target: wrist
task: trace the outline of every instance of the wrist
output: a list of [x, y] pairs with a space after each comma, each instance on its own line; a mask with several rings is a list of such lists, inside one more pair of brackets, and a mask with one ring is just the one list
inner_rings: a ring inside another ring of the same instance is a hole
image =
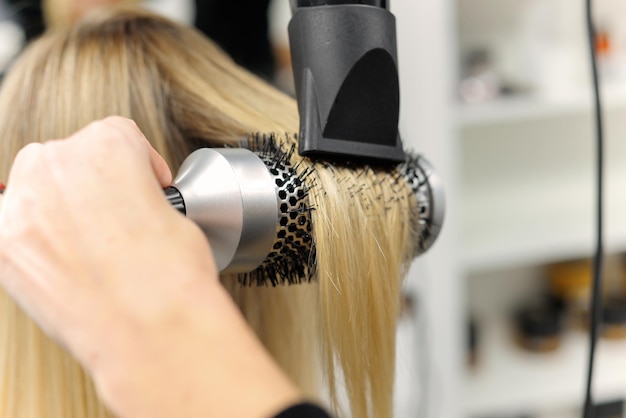
[[[289, 406], [302, 400], [301, 393], [276, 364], [257, 339], [228, 294], [219, 282], [202, 283], [202, 288], [190, 293], [175, 315], [169, 316], [167, 321], [156, 323], [141, 329], [128, 328], [125, 339], [116, 342], [117, 346], [110, 355], [92, 365], [93, 376], [101, 396], [114, 413], [123, 418], [184, 416], [189, 418], [213, 416], [257, 418], [271, 417]], [[124, 334], [116, 331], [116, 337]], [[210, 364], [212, 369], [207, 369], [206, 364]]]

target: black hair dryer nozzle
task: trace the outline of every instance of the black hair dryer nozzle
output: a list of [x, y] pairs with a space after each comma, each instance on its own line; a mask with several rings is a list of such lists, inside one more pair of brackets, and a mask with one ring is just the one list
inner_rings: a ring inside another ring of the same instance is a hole
[[300, 122], [299, 154], [313, 157], [398, 163], [404, 160], [404, 153], [398, 129], [399, 111], [399, 84], [398, 75], [395, 18], [387, 9], [387, 1], [379, 0], [360, 1], [338, 0], [297, 0], [291, 2], [294, 13], [289, 24], [289, 35]]

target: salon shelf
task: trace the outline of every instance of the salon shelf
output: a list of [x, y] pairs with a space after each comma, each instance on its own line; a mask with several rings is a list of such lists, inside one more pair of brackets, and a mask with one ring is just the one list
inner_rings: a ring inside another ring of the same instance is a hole
[[[581, 92], [571, 94], [572, 100], [513, 99], [509, 102], [484, 104], [474, 109], [465, 108], [459, 121], [459, 167], [461, 207], [461, 256], [465, 269], [470, 272], [528, 265], [536, 265], [557, 260], [591, 255], [594, 243], [595, 197], [594, 123], [591, 113], [591, 100]], [[626, 250], [626, 121], [626, 86], [615, 86], [606, 90], [603, 99], [605, 105], [605, 228], [607, 250], [617, 252]]]
[[[594, 224], [595, 214], [591, 178], [553, 179], [542, 184], [536, 182], [503, 190], [486, 188], [481, 196], [475, 191], [470, 192], [464, 202], [465, 207], [462, 224], [463, 244], [461, 248], [463, 263], [468, 272], [473, 272], [526, 265], [538, 265], [557, 260], [591, 256], [595, 242]], [[610, 171], [605, 191], [605, 247], [608, 251], [621, 252], [626, 251], [626, 171]]]
[[[542, 355], [525, 352], [515, 346], [504, 314], [494, 315], [493, 310], [513, 308], [518, 298], [507, 296], [506, 287], [520, 287], [520, 298], [536, 290], [532, 283], [533, 271], [545, 264], [566, 259], [591, 256], [595, 242], [594, 163], [593, 125], [589, 106], [578, 100], [566, 109], [546, 104], [542, 109], [521, 106], [510, 112], [473, 119], [466, 124], [460, 123], [459, 140], [460, 254], [469, 294], [474, 294], [473, 308], [479, 304], [492, 305], [491, 313], [481, 327], [482, 352], [479, 367], [467, 373], [465, 383], [465, 417], [517, 416], [527, 413], [576, 409], [582, 402], [588, 340], [583, 332], [569, 332], [558, 352]], [[604, 100], [608, 104], [606, 113], [605, 222], [605, 250], [609, 253], [623, 253], [626, 248], [626, 94], [620, 98], [617, 89]], [[598, 401], [626, 396], [626, 342], [603, 342], [598, 351], [595, 393]], [[492, 284], [492, 296], [477, 298], [478, 290], [485, 290], [485, 283]], [[529, 275], [519, 272], [530, 268]]]
[[[526, 122], [539, 119], [552, 118], [587, 112], [591, 112], [593, 100], [591, 94], [591, 86], [584, 89], [579, 89], [557, 97], [534, 95], [522, 95], [498, 98], [492, 101], [478, 104], [469, 104], [459, 103], [456, 108], [457, 120], [460, 126], [464, 128], [474, 128], [494, 124], [502, 124], [518, 122]], [[626, 108], [626, 83], [610, 83], [605, 85], [602, 90], [602, 96], [603, 104], [609, 109]]]
[[[472, 417], [526, 414], [552, 410], [577, 408], [582, 405], [588, 350], [588, 339], [584, 332], [576, 330], [570, 331], [564, 335], [559, 349], [552, 353], [531, 353], [517, 347], [513, 341], [511, 328], [505, 318], [492, 318], [481, 323], [481, 349], [477, 366], [466, 371], [466, 417]], [[609, 341], [601, 340], [597, 347], [594, 380], [594, 397], [596, 401], [605, 401], [626, 397], [626, 341]]]

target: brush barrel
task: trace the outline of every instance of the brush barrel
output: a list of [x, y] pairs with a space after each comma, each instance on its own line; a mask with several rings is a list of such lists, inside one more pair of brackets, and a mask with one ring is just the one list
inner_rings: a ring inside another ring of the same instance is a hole
[[[183, 163], [173, 185], [165, 191], [167, 198], [175, 208], [199, 225], [209, 239], [219, 270], [225, 273], [248, 273], [258, 268], [268, 258], [276, 266], [292, 263], [301, 264], [311, 249], [311, 219], [306, 201], [307, 192], [302, 180], [291, 168], [285, 166], [278, 169], [275, 162], [265, 161], [257, 154], [244, 148], [230, 149], [203, 148], [192, 153]], [[445, 211], [445, 199], [443, 183], [431, 164], [421, 155], [408, 154], [405, 162], [397, 166], [401, 176], [406, 180], [416, 199], [418, 206], [418, 215], [415, 220], [418, 233], [418, 243], [414, 257], [423, 254], [434, 244], [442, 229]]]
[[430, 162], [420, 155], [409, 155], [406, 161], [399, 166], [399, 170], [404, 178], [407, 182], [412, 190], [418, 203], [418, 209], [419, 213], [417, 221], [418, 227], [418, 245], [415, 256], [421, 255], [432, 247], [440, 233], [444, 222], [446, 202], [444, 190], [443, 182], [435, 170]]

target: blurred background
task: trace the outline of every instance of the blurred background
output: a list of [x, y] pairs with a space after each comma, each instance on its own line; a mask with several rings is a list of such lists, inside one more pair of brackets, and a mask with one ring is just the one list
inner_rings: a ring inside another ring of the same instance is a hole
[[[587, 360], [588, 304], [594, 224], [594, 147], [590, 71], [585, 33], [583, 0], [394, 0], [390, 6], [397, 19], [402, 101], [401, 130], [406, 147], [425, 153], [444, 179], [449, 210], [442, 235], [433, 249], [413, 265], [405, 289], [406, 305], [398, 332], [397, 418], [571, 418], [580, 416]], [[594, 393], [600, 408], [596, 418], [623, 417], [626, 389], [626, 3], [622, 0], [594, 0], [598, 38], [595, 46], [599, 60], [606, 119], [606, 239], [607, 263], [601, 336], [597, 354]], [[195, 25], [220, 42], [238, 61], [288, 92], [293, 93], [286, 26], [291, 15], [287, 0], [253, 1], [259, 9], [244, 16], [233, 1], [150, 0], [145, 5], [173, 18]], [[35, 2], [0, 0], [0, 73], [25, 44], [43, 28]], [[242, 32], [253, 25], [262, 37]], [[217, 3], [231, 4], [231, 9], [218, 8]], [[243, 24], [240, 19], [251, 19], [256, 25]]]
[[[588, 348], [588, 306], [594, 238], [594, 149], [590, 68], [584, 21], [584, 2], [567, 0], [459, 0], [455, 2], [455, 42], [458, 72], [455, 85], [458, 157], [459, 233], [460, 277], [465, 287], [466, 361], [463, 379], [464, 415], [470, 417], [578, 417], [582, 405]], [[596, 0], [594, 9], [597, 34], [596, 45], [606, 119], [606, 261], [603, 324], [597, 354], [594, 387], [595, 401], [603, 406], [597, 417], [624, 417], [623, 401], [626, 395], [626, 279], [623, 253], [626, 249], [626, 33], [626, 1]]]

